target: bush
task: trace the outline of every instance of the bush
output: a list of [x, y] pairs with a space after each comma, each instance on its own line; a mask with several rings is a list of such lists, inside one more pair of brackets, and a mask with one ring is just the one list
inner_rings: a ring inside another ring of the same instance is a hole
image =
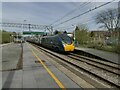
[[115, 52], [120, 54], [120, 44], [118, 45], [116, 45], [115, 48]]
[[2, 32], [2, 43], [9, 43], [10, 41], [10, 34], [12, 33], [6, 32]]

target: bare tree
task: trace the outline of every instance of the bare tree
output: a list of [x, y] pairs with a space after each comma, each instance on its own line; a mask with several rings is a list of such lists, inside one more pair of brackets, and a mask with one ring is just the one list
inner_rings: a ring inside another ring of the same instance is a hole
[[106, 10], [100, 12], [100, 13], [97, 14], [96, 20], [97, 24], [101, 24], [101, 27], [104, 27], [108, 29], [108, 31], [118, 31], [120, 28], [120, 15], [118, 9], [107, 9], [109, 10], [104, 11]]

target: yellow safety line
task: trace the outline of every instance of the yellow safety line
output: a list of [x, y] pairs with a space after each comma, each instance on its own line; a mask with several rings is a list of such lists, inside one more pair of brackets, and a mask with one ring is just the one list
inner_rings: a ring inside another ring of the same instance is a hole
[[[43, 62], [36, 54], [31, 48], [30, 48], [33, 54], [40, 62], [46, 70], [55, 81], [58, 85], [61, 89], [62, 87], [62, 90], [65, 90], [65, 87], [63, 85], [55, 76], [47, 67]], [[32, 44], [31, 46], [33, 47]], [[36, 49], [35, 46], [34, 48]]]

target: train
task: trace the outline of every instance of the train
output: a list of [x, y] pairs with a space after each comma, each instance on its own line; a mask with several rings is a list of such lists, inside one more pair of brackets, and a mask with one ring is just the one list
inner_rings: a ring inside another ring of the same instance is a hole
[[24, 38], [21, 36], [13, 36], [13, 42], [16, 43], [24, 43]]
[[75, 47], [74, 42], [71, 37], [70, 37], [66, 34], [56, 34], [58, 35], [49, 36], [45, 36], [37, 38], [32, 38], [26, 41], [37, 44], [49, 49], [60, 52], [65, 52], [74, 51]]

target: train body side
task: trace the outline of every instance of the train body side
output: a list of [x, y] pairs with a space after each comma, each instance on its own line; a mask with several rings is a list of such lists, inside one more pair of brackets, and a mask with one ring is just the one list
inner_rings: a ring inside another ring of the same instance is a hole
[[46, 47], [50, 49], [62, 52], [67, 51], [74, 51], [74, 44], [72, 40], [71, 38], [70, 40], [70, 37], [64, 34], [60, 34], [62, 35], [51, 36], [47, 36], [42, 38], [41, 41], [41, 45]]
[[52, 36], [47, 36], [36, 38], [30, 38], [28, 41], [32, 43], [34, 43], [38, 45], [40, 45], [44, 47], [55, 51], [62, 52], [74, 51], [74, 47], [75, 48], [73, 40], [68, 36], [66, 35], [68, 34], [61, 34]]
[[41, 40], [41, 45], [55, 51], [61, 51], [59, 52], [64, 51], [64, 48], [58, 36], [51, 36], [49, 37], [43, 37]]

